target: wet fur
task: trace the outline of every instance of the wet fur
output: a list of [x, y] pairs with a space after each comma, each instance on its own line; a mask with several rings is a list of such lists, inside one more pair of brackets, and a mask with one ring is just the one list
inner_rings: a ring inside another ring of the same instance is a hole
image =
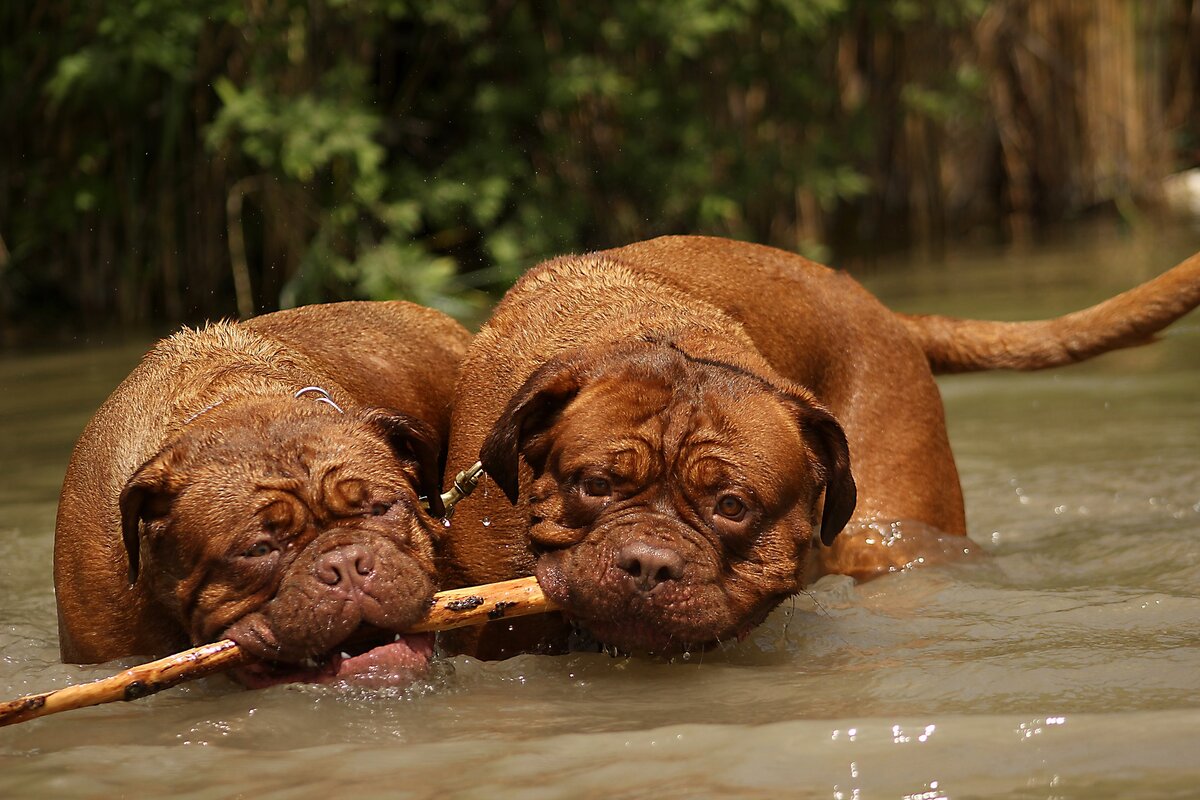
[[[361, 609], [330, 623], [339, 612], [322, 615], [320, 592], [306, 589], [307, 602], [281, 601], [266, 611], [290, 583], [314, 580], [303, 560], [338, 548], [364, 548], [380, 560], [371, 591], [394, 607], [417, 605], [433, 590], [433, 521], [418, 509], [417, 494], [437, 491], [448, 425], [452, 383], [469, 334], [444, 315], [403, 302], [313, 306], [180, 332], [158, 344], [94, 415], [76, 446], [63, 484], [55, 535], [55, 578], [62, 657], [69, 662], [99, 662], [126, 655], [158, 655], [211, 638], [254, 613], [274, 613], [275, 641], [265, 643], [281, 657], [302, 659], [330, 645], [328, 629], [355, 626], [372, 613]], [[270, 570], [241, 555], [266, 528], [282, 545]], [[314, 385], [326, 390], [344, 414], [310, 394], [296, 399], [296, 390]]]
[[[742, 634], [782, 598], [822, 572], [864, 577], [968, 551], [962, 495], [933, 370], [1051, 366], [1142, 341], [1200, 301], [1195, 257], [1158, 280], [1091, 310], [1051, 323], [988, 323], [894, 314], [850, 277], [792, 254], [755, 245], [705, 237], [665, 237], [605, 252], [556, 259], [535, 267], [513, 287], [476, 338], [462, 366], [451, 430], [448, 475], [481, 458], [500, 490], [479, 492], [459, 507], [440, 562], [447, 585], [467, 585], [535, 573], [571, 618], [600, 631], [599, 638], [624, 648], [663, 651]], [[708, 424], [711, 443], [693, 447], [725, 447], [731, 482], [742, 468], [757, 493], [781, 486], [778, 496], [761, 505], [762, 519], [742, 538], [697, 515], [705, 489], [686, 473], [661, 470], [690, 449], [685, 436]], [[564, 647], [568, 629], [548, 618], [458, 637], [457, 648], [486, 657]], [[668, 557], [664, 574], [680, 575], [638, 595], [616, 554], [633, 539], [682, 554], [682, 564]], [[611, 494], [603, 507], [579, 510], [579, 476], [599, 463], [633, 488]], [[735, 426], [681, 420], [703, 407], [738, 420]], [[646, 443], [620, 466], [615, 441], [640, 438]], [[1036, 344], [1052, 328], [1066, 357], [1045, 354]], [[1000, 349], [995, 342], [1011, 335], [1016, 344]], [[838, 441], [849, 443], [845, 464]]]

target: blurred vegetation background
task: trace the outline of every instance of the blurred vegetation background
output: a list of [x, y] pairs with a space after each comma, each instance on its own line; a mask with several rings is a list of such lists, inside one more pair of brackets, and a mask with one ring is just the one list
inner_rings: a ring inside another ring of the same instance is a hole
[[708, 233], [760, 241], [845, 265], [866, 254], [963, 239], [1029, 242], [1059, 224], [1097, 213], [1134, 218], [1159, 205], [1165, 178], [1200, 162], [1196, 101], [1200, 67], [1200, 0], [614, 0], [607, 3], [555, 3], [508, 0], [111, 0], [101, 3], [18, 0], [0, 4], [0, 343], [22, 333], [141, 326], [250, 314], [317, 300], [404, 297], [472, 320], [523, 270], [547, 255], [612, 246], [664, 233]]

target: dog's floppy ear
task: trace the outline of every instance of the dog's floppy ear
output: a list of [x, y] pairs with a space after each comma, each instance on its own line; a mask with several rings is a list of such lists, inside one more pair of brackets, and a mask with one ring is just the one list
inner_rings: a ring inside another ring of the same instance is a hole
[[803, 410], [799, 415], [799, 423], [809, 445], [820, 461], [824, 474], [825, 493], [821, 524], [821, 542], [828, 547], [849, 521], [856, 506], [857, 496], [856, 486], [851, 470], [848, 444], [843, 428], [833, 415], [824, 409], [805, 402]]
[[541, 469], [537, 448], [526, 448], [528, 440], [547, 429], [566, 405], [577, 395], [584, 381], [578, 365], [563, 359], [552, 359], [537, 369], [511, 399], [482, 445], [480, 459], [486, 473], [496, 481], [511, 503], [516, 503], [519, 495], [519, 461], [524, 446], [526, 458], [535, 469]]
[[161, 519], [169, 513], [170, 506], [180, 487], [175, 468], [178, 457], [175, 447], [168, 446], [147, 461], [128, 479], [119, 497], [119, 508], [121, 516], [123, 544], [128, 558], [128, 577], [130, 585], [135, 583], [139, 573], [141, 523]]
[[391, 409], [373, 408], [363, 412], [367, 423], [383, 433], [398, 458], [416, 463], [418, 479], [418, 492], [426, 498], [431, 516], [440, 517], [445, 513], [441, 497], [441, 466], [444, 454], [440, 439], [432, 427], [421, 420]]

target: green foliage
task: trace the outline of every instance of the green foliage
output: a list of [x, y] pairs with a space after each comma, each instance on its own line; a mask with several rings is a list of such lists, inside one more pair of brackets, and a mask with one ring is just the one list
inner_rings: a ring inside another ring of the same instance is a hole
[[[546, 4], [461, 0], [274, 0], [259, 3], [129, 0], [36, 14], [9, 8], [0, 20], [23, 32], [0, 50], [0, 64], [24, 71], [23, 85], [0, 88], [0, 110], [19, 122], [14, 145], [28, 156], [5, 174], [0, 223], [25, 295], [102, 313], [115, 302], [124, 318], [227, 313], [232, 309], [230, 268], [245, 260], [260, 308], [349, 297], [406, 297], [470, 319], [527, 266], [553, 253], [614, 245], [667, 232], [707, 232], [811, 249], [821, 245], [823, 221], [804, 218], [803, 197], [828, 216], [881, 188], [872, 176], [891, 119], [848, 92], [839, 46], [903, 39], [909, 31], [958, 30], [982, 10], [982, 0], [678, 0], [621, 0], [600, 4]], [[937, 66], [910, 79], [865, 73], [885, 93], [902, 94], [902, 111], [940, 119], [969, 115], [978, 90], [976, 75]]]

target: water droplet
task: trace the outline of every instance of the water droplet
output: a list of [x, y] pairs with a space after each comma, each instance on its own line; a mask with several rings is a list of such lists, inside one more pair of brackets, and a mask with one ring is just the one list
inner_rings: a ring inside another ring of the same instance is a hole
[[443, 518], [442, 520], [442, 524], [444, 528], [450, 528], [451, 526], [451, 520], [447, 518]]
[[486, 517], [485, 516], [482, 520], [482, 525], [485, 527], [490, 527], [491, 523], [491, 522], [490, 518]]

